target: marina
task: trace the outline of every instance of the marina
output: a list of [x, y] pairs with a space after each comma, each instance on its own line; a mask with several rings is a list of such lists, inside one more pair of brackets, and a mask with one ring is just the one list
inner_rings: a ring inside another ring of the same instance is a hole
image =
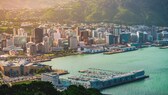
[[75, 85], [81, 85], [87, 88], [91, 88], [102, 89], [111, 87], [127, 83], [142, 79], [148, 78], [150, 76], [146, 75], [145, 76], [145, 72], [144, 70], [140, 70], [134, 71], [127, 73], [120, 72], [116, 72], [108, 70], [104, 70], [100, 69], [90, 68], [89, 70], [85, 70], [79, 73], [82, 73], [78, 76], [72, 76], [67, 78], [69, 79], [64, 79], [64, 84], [66, 81], [66, 84]]

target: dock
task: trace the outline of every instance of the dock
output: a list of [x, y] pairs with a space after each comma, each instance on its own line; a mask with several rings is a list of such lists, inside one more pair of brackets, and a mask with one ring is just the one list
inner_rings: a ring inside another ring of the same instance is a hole
[[65, 75], [70, 73], [66, 70], [56, 69], [54, 69], [51, 71], [60, 75]]
[[64, 79], [64, 83], [66, 84], [75, 85], [81, 85], [87, 88], [91, 88], [102, 89], [115, 86], [124, 84], [140, 80], [150, 77], [147, 75], [145, 75], [145, 71], [143, 70], [138, 70], [125, 73], [126, 72], [117, 72], [109, 70], [105, 70], [93, 68], [89, 68], [88, 70], [81, 70], [79, 71], [80, 75], [76, 76], [71, 76], [66, 79]]

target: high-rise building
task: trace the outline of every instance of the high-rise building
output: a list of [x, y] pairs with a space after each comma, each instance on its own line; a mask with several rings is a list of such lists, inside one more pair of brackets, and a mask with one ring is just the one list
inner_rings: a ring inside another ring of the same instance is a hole
[[41, 28], [36, 28], [33, 34], [33, 35], [35, 39], [35, 43], [41, 43], [43, 40], [43, 29]]
[[54, 40], [57, 40], [61, 38], [61, 36], [60, 32], [56, 31], [58, 32], [54, 32], [53, 36], [54, 34]]
[[144, 41], [143, 40], [144, 36], [143, 32], [139, 31], [137, 32], [138, 34], [138, 41], [141, 45]]
[[157, 41], [163, 40], [161, 39], [163, 38], [161, 33], [157, 33]]
[[80, 36], [80, 28], [78, 27], [76, 27], [75, 32], [76, 32], [76, 36]]
[[88, 31], [82, 31], [80, 32], [80, 36], [82, 40], [82, 41], [86, 41], [87, 42], [88, 41], [88, 37], [89, 35]]
[[120, 42], [121, 44], [125, 44], [130, 42], [131, 34], [126, 32], [124, 32], [120, 34]]
[[103, 38], [103, 33], [102, 32], [98, 32], [98, 38], [101, 39]]
[[152, 30], [151, 35], [153, 36], [153, 40], [157, 40], [157, 32], [158, 28], [154, 26], [152, 26]]
[[93, 38], [89, 38], [88, 43], [88, 45], [90, 45], [94, 44], [94, 39]]
[[29, 49], [29, 50], [28, 54], [31, 55], [35, 55], [37, 52], [36, 45], [34, 44], [32, 44]]
[[49, 53], [50, 51], [50, 47], [51, 49], [49, 42], [49, 37], [47, 36], [46, 35], [43, 39], [44, 51], [44, 53]]
[[131, 42], [136, 43], [138, 42], [138, 37], [136, 33], [131, 33]]
[[114, 28], [114, 32], [113, 32], [115, 36], [119, 36], [122, 30], [123, 29], [119, 26], [115, 26]]
[[70, 37], [69, 40], [69, 48], [72, 49], [77, 49], [78, 45], [77, 37]]
[[148, 40], [149, 42], [153, 42], [154, 40], [153, 36], [152, 35], [148, 35]]
[[26, 43], [26, 50], [28, 55], [32, 55], [36, 54], [37, 51], [35, 43], [32, 42], [31, 37], [30, 38], [30, 42]]
[[115, 44], [115, 37], [111, 34], [107, 34], [106, 37], [106, 44], [110, 45]]
[[120, 42], [120, 36], [114, 36], [114, 42], [115, 44], [119, 44]]
[[94, 38], [98, 37], [97, 31], [95, 30], [93, 30], [92, 33], [92, 37]]
[[[19, 28], [18, 31], [18, 36], [27, 36], [27, 32], [24, 32], [26, 31], [22, 28]], [[16, 33], [12, 34], [16, 36]], [[14, 32], [15, 32], [15, 31], [14, 30]]]
[[2, 50], [5, 46], [6, 48], [6, 40], [4, 38], [1, 42], [1, 48]]
[[148, 41], [148, 33], [147, 32], [143, 32], [143, 43], [149, 42]]
[[16, 36], [16, 28], [13, 28], [13, 36]]
[[168, 32], [167, 31], [163, 31], [161, 32], [163, 39], [168, 39]]
[[44, 45], [42, 43], [38, 43], [37, 45], [36, 43], [37, 52], [40, 53], [44, 53]]

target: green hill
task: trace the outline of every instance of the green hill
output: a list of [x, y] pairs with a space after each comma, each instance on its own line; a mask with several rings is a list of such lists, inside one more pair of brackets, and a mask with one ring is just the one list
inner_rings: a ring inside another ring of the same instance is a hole
[[[73, 21], [82, 22], [100, 22], [104, 21], [107, 22], [111, 22], [125, 24], [137, 24], [154, 25], [158, 25], [167, 26], [168, 24], [168, 0], [34, 0], [36, 1], [30, 0], [3, 0], [0, 4], [0, 8], [8, 7], [29, 8], [46, 8], [48, 9], [40, 9], [43, 11], [38, 11], [33, 13], [31, 9], [29, 12], [22, 10], [22, 11], [17, 13], [17, 14], [12, 15], [12, 19], [14, 15], [16, 19], [17, 18], [22, 19], [21, 17], [25, 17], [27, 16], [32, 19], [33, 18], [39, 18], [42, 20], [46, 20], [62, 22], [64, 23]], [[2, 15], [0, 19], [6, 18], [10, 19], [9, 16], [9, 12], [4, 13], [4, 15], [1, 11]], [[52, 8], [48, 8], [49, 6], [52, 6]], [[20, 17], [16, 16], [16, 15], [19, 15]], [[67, 3], [62, 3], [65, 2]]]
[[71, 3], [72, 10], [70, 11], [71, 19], [76, 20], [89, 21], [87, 22], [93, 21], [97, 22], [98, 21], [104, 21], [120, 23], [129, 24], [140, 24], [159, 25], [167, 25], [168, 23], [167, 18], [168, 20], [168, 8], [167, 3], [168, 5], [168, 0], [78, 0], [78, 1], [72, 4]]

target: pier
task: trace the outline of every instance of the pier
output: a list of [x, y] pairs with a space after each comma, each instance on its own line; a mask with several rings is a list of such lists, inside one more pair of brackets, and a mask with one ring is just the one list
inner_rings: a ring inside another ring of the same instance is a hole
[[87, 88], [91, 88], [102, 89], [115, 86], [123, 84], [128, 83], [139, 80], [144, 79], [150, 77], [146, 75], [145, 76], [145, 71], [143, 70], [139, 70], [126, 73], [121, 72], [117, 72], [109, 70], [105, 70], [93, 68], [89, 68], [88, 70], [81, 70], [79, 71], [80, 75], [78, 76], [72, 76], [67, 78], [69, 79], [64, 79], [64, 83], [72, 85], [81, 85]]

